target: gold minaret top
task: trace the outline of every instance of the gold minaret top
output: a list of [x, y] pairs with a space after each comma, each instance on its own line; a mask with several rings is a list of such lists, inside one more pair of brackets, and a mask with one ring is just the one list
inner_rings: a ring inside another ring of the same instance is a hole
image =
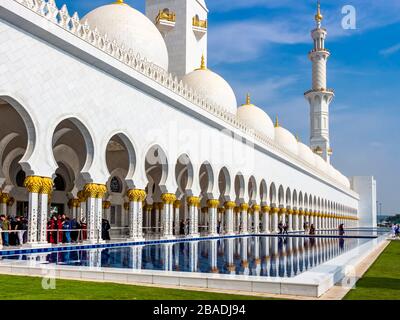
[[203, 54], [201, 58], [201, 64], [199, 69], [196, 70], [207, 70], [207, 67], [206, 66], [204, 54]]
[[317, 14], [315, 16], [315, 20], [317, 23], [321, 23], [324, 17], [323, 16], [321, 13], [321, 10], [320, 1], [318, 0], [317, 7]]
[[281, 127], [280, 126], [278, 116], [276, 116], [275, 121], [275, 126], [274, 124], [275, 128]]
[[251, 104], [251, 99], [250, 94], [247, 94], [246, 97], [246, 105], [250, 106]]

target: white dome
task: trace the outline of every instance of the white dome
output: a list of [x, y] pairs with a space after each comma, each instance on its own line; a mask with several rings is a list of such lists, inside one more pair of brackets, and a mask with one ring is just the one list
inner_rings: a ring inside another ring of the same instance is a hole
[[189, 73], [182, 78], [183, 82], [200, 94], [202, 94], [205, 98], [218, 105], [222, 108], [231, 113], [236, 115], [237, 107], [237, 101], [234, 93], [231, 87], [222, 77], [206, 68], [204, 66], [190, 73]]
[[260, 108], [250, 103], [249, 97], [247, 103], [243, 105], [237, 109], [237, 117], [249, 126], [254, 129], [272, 139], [274, 139], [274, 126], [272, 121], [266, 112], [265, 112]]
[[106, 34], [110, 40], [115, 40], [118, 44], [123, 45], [127, 50], [131, 49], [135, 54], [139, 53], [141, 57], [146, 59], [164, 69], [168, 71], [168, 53], [166, 45], [162, 36], [156, 27], [145, 15], [128, 5], [123, 3], [116, 3], [112, 4], [106, 5], [97, 8], [87, 14], [82, 20], [83, 24], [86, 20], [92, 29], [97, 28], [101, 34]]
[[315, 159], [317, 168], [321, 171], [327, 173], [329, 172], [329, 164], [320, 156], [316, 154], [314, 154]]
[[310, 148], [306, 145], [300, 142], [298, 142], [298, 155], [305, 161], [311, 165], [314, 166], [316, 165], [314, 154]]
[[298, 153], [298, 144], [296, 138], [286, 129], [276, 124], [275, 127], [275, 140], [278, 144], [287, 149], [293, 153], [297, 155]]

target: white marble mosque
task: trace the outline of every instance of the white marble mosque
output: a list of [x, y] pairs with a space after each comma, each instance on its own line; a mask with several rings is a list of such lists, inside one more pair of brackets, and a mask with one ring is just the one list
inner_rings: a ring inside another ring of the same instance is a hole
[[273, 121], [263, 109], [256, 106], [249, 95], [241, 106], [228, 82], [207, 67], [208, 8], [204, 0], [146, 0], [146, 12], [142, 13], [120, 0], [95, 9], [82, 18], [52, 0], [0, 0], [0, 159], [1, 214], [28, 216], [28, 246], [47, 244], [46, 223], [51, 213], [64, 213], [77, 219], [86, 219], [88, 226], [88, 242], [99, 242], [102, 218], [108, 218], [114, 230], [126, 230], [128, 239], [139, 240], [155, 236], [170, 240], [178, 236], [180, 221], [189, 221], [188, 237], [270, 233], [276, 233], [280, 221], [288, 224], [289, 232], [303, 232], [305, 222], [319, 230], [336, 229], [342, 222], [347, 228], [376, 227], [376, 183], [373, 177], [346, 177], [332, 165], [329, 124], [329, 108], [335, 92], [327, 86], [327, 63], [331, 53], [325, 48], [328, 32], [324, 27], [320, 6], [315, 16], [316, 25], [311, 34], [309, 58], [312, 66], [312, 87], [304, 95], [310, 106], [310, 141], [303, 143], [284, 127], [285, 118]]

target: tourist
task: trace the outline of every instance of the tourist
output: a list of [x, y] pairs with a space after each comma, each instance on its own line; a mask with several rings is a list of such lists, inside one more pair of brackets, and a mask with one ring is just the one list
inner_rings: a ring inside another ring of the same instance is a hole
[[278, 230], [279, 230], [278, 234], [282, 234], [283, 232], [283, 223], [281, 222], [279, 222], [278, 226]]
[[82, 217], [80, 222], [80, 226], [81, 230], [80, 240], [83, 241], [87, 239], [87, 225], [85, 217]]
[[102, 240], [111, 240], [110, 237], [109, 231], [111, 228], [109, 221], [106, 219], [102, 219], [102, 236], [101, 234]]
[[345, 232], [344, 231], [344, 224], [340, 224], [339, 227], [339, 235], [342, 236], [343, 236]]
[[396, 225], [394, 224], [392, 224], [391, 228], [391, 232], [392, 238], [395, 238], [396, 236]]
[[309, 234], [311, 235], [315, 235], [316, 231], [314, 225], [315, 224], [311, 224]]
[[283, 234], [289, 235], [288, 234], [288, 224], [285, 224], [283, 227]]
[[2, 223], [0, 223], [0, 248], [1, 248], [3, 243], [2, 238]]
[[184, 235], [185, 231], [185, 224], [183, 218], [180, 222], [179, 234], [182, 235]]
[[26, 243], [27, 241], [27, 234], [28, 226], [28, 222], [27, 218], [23, 217], [22, 216], [21, 222], [22, 220], [22, 227], [23, 243]]
[[398, 223], [396, 226], [395, 232], [395, 236], [396, 238], [400, 236], [400, 226]]
[[22, 245], [24, 243], [23, 240], [23, 234], [25, 231], [23, 229], [23, 225], [22, 218], [19, 216], [17, 216], [14, 230], [16, 230], [17, 242], [18, 245]]
[[9, 237], [10, 223], [8, 219], [5, 215], [2, 215], [1, 214], [0, 219], [2, 226], [2, 235], [3, 245], [5, 246], [9, 246]]
[[71, 232], [71, 240], [73, 243], [77, 242], [78, 238], [78, 235], [79, 231], [77, 231], [80, 227], [78, 221], [74, 218], [70, 221], [71, 225], [71, 230], [74, 230], [72, 231]]
[[70, 243], [71, 241], [71, 234], [70, 229], [71, 231], [71, 223], [68, 217], [65, 217], [65, 218], [62, 224], [63, 236], [63, 237], [65, 243]]

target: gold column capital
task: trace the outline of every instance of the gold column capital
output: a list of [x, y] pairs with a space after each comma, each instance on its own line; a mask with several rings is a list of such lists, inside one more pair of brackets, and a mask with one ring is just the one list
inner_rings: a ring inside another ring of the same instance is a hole
[[268, 213], [272, 210], [271, 209], [268, 205], [264, 205], [263, 207], [262, 205], [262, 212], [267, 213]]
[[187, 198], [187, 201], [190, 207], [191, 206], [200, 207], [200, 203], [201, 201], [200, 197], [192, 196]]
[[249, 207], [250, 206], [246, 203], [241, 203], [240, 205], [240, 209], [243, 211], [248, 211]]
[[287, 209], [283, 207], [284, 208], [280, 208], [279, 211], [280, 214], [283, 214], [287, 212]]
[[78, 192], [77, 195], [79, 202], [81, 202], [81, 203], [86, 201], [87, 199], [85, 192], [82, 190]]
[[103, 209], [109, 209], [111, 206], [111, 202], [109, 201], [103, 201]]
[[71, 208], [78, 208], [80, 206], [80, 202], [79, 199], [70, 199], [68, 202], [68, 207]]
[[259, 212], [261, 210], [261, 206], [257, 204], [254, 204], [252, 207], [253, 211], [255, 212]]
[[107, 191], [107, 189], [106, 185], [102, 184], [90, 183], [84, 186], [84, 192], [86, 197], [89, 198], [99, 198], [97, 199], [103, 198]]
[[232, 201], [227, 201], [226, 203], [225, 201], [224, 207], [227, 209], [234, 209], [236, 207], [236, 203]]
[[177, 199], [175, 194], [167, 193], [161, 195], [161, 201], [162, 199], [163, 203], [168, 204], [174, 204], [174, 203], [176, 200]]
[[174, 203], [174, 205], [173, 205], [175, 209], [179, 209], [181, 206], [181, 200], [175, 200]]
[[125, 202], [124, 205], [124, 209], [127, 210], [129, 209], [129, 202]]
[[127, 191], [127, 196], [131, 202], [143, 202], [146, 198], [147, 194], [146, 194], [145, 190], [139, 189], [131, 189]]
[[220, 201], [216, 199], [209, 199], [207, 202], [208, 207], [213, 208], [218, 208], [218, 207], [220, 203]]
[[272, 210], [273, 213], [275, 214], [280, 212], [280, 209], [276, 207], [273, 207]]
[[7, 204], [10, 198], [8, 193], [3, 193], [1, 194], [0, 195], [0, 203], [5, 204]]
[[53, 189], [53, 181], [52, 179], [47, 177], [33, 176], [29, 176], [27, 177], [26, 177], [24, 182], [24, 186], [30, 193], [51, 194]]

